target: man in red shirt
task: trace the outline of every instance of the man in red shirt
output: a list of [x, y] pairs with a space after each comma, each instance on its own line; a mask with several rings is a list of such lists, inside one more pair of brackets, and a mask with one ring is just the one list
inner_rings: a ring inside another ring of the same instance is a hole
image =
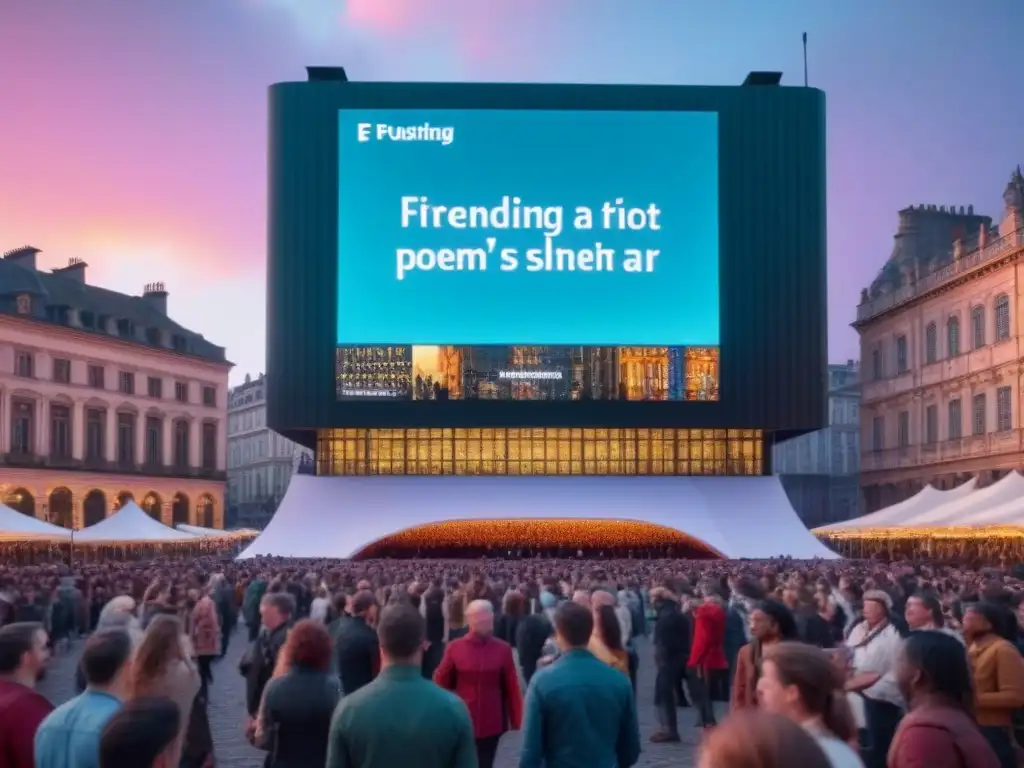
[[468, 707], [474, 728], [479, 768], [492, 768], [501, 735], [507, 730], [520, 730], [522, 722], [523, 705], [514, 658], [510, 644], [493, 637], [494, 611], [492, 604], [486, 600], [475, 600], [468, 606], [465, 613], [469, 631], [467, 635], [448, 644], [441, 662], [434, 674], [434, 682], [459, 696]]
[[39, 623], [16, 623], [0, 628], [0, 765], [4, 768], [34, 768], [34, 738], [40, 723], [54, 709], [49, 701], [35, 690], [36, 683], [43, 677], [49, 657], [46, 632]]
[[715, 682], [728, 666], [724, 650], [726, 615], [722, 600], [715, 588], [709, 585], [704, 590], [704, 601], [693, 609], [694, 632], [690, 655], [688, 661], [689, 687], [698, 709], [699, 725], [705, 728], [715, 725], [716, 721], [711, 695]]

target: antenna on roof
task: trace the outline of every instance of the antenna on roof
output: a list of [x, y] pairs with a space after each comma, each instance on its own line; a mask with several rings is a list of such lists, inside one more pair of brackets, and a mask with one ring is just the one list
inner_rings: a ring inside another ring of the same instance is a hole
[[808, 69], [807, 46], [808, 35], [805, 31], [802, 35], [803, 55], [804, 86], [804, 87], [808, 87]]

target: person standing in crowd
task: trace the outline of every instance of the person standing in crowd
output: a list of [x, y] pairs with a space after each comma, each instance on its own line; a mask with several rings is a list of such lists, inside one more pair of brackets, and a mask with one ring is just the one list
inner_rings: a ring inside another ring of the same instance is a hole
[[448, 644], [441, 662], [434, 675], [434, 681], [440, 686], [458, 695], [466, 704], [472, 718], [479, 768], [492, 768], [501, 735], [508, 729], [517, 730], [521, 727], [523, 706], [515, 663], [511, 646], [493, 636], [494, 610], [491, 601], [479, 598], [467, 606], [466, 617], [469, 631], [466, 636]]
[[107, 723], [100, 738], [99, 749], [99, 768], [178, 768], [180, 756], [178, 734], [182, 727], [180, 709], [178, 705], [170, 699], [145, 697], [128, 701]]
[[677, 699], [677, 687], [679, 679], [684, 676], [691, 643], [691, 631], [689, 619], [681, 612], [677, 596], [665, 586], [653, 589], [650, 597], [657, 615], [654, 630], [654, 661], [656, 666], [655, 703], [659, 713], [660, 727], [651, 737], [653, 743], [679, 742], [681, 738], [678, 730]]
[[211, 589], [207, 589], [197, 601], [191, 613], [190, 632], [193, 650], [197, 659], [201, 680], [202, 690], [205, 694], [212, 679], [212, 663], [221, 654], [222, 646], [221, 628], [217, 608], [210, 594], [215, 585]]
[[313, 618], [299, 622], [291, 629], [278, 657], [276, 671], [264, 691], [254, 738], [256, 746], [269, 752], [268, 768], [301, 768], [325, 765], [331, 719], [341, 694], [339, 679], [331, 671], [332, 643], [326, 628], [322, 622]]
[[1024, 660], [1012, 642], [1000, 636], [999, 629], [1007, 626], [1006, 609], [994, 603], [982, 602], [969, 605], [964, 613], [963, 626], [969, 661], [975, 688], [975, 706], [977, 721], [985, 738], [991, 746], [1003, 768], [1012, 768], [1017, 765], [1012, 727], [1013, 712], [1024, 706]]
[[260, 605], [260, 614], [263, 627], [241, 661], [239, 669], [246, 681], [246, 707], [248, 715], [246, 730], [250, 740], [255, 737], [255, 724], [264, 690], [275, 669], [279, 652], [285, 643], [294, 613], [294, 601], [289, 594], [282, 592], [273, 592], [265, 595]]
[[757, 685], [761, 675], [764, 650], [768, 647], [777, 643], [797, 639], [797, 629], [794, 617], [786, 606], [776, 601], [766, 600], [755, 605], [749, 614], [750, 641], [741, 648], [737, 658], [735, 675], [730, 694], [730, 711], [758, 707]]
[[381, 674], [352, 695], [344, 697], [336, 710], [331, 724], [326, 768], [394, 768], [399, 765], [419, 768], [476, 768], [477, 762], [473, 725], [466, 704], [459, 697], [422, 678], [422, 651], [425, 638], [424, 619], [412, 606], [402, 603], [387, 606], [381, 613], [378, 628], [382, 665]]
[[698, 710], [699, 726], [708, 728], [717, 724], [712, 699], [712, 691], [716, 690], [720, 676], [724, 674], [728, 667], [724, 649], [726, 621], [726, 614], [722, 599], [715, 587], [708, 585], [705, 589], [704, 601], [692, 610], [694, 631], [691, 651], [687, 662], [689, 688]]
[[519, 624], [525, 612], [525, 599], [522, 593], [516, 589], [510, 589], [505, 594], [502, 601], [501, 613], [496, 620], [494, 633], [497, 638], [507, 643], [511, 646], [515, 646]]
[[107, 723], [128, 697], [128, 683], [133, 644], [126, 630], [97, 631], [86, 640], [80, 663], [86, 682], [85, 691], [58, 707], [42, 722], [35, 736], [35, 768], [94, 768], [98, 765], [100, 736]]
[[763, 671], [757, 685], [760, 708], [767, 712], [784, 716], [803, 727], [813, 736], [828, 758], [833, 768], [863, 768], [863, 763], [851, 745], [857, 742], [857, 728], [842, 689], [842, 681], [833, 662], [825, 652], [817, 647], [795, 642], [783, 642], [767, 647], [764, 652]]
[[151, 621], [135, 654], [128, 684], [130, 693], [133, 698], [157, 696], [169, 698], [178, 705], [180, 716], [182, 742], [184, 742], [194, 703], [201, 686], [200, 674], [191, 657], [190, 644], [179, 619], [169, 615], [157, 615]]
[[465, 617], [466, 599], [465, 595], [460, 589], [450, 594], [449, 601], [448, 626], [447, 639], [449, 643], [464, 636], [468, 633]]
[[267, 592], [268, 586], [267, 582], [262, 575], [256, 575], [247, 586], [244, 593], [242, 611], [248, 630], [250, 643], [255, 642], [261, 629], [261, 612], [262, 600]]
[[423, 596], [421, 612], [425, 619], [427, 647], [424, 652], [423, 661], [423, 676], [431, 680], [444, 655], [445, 641], [444, 591], [438, 583], [430, 587]]
[[53, 707], [47, 699], [35, 690], [37, 683], [44, 677], [49, 657], [48, 638], [42, 626], [36, 623], [13, 623], [0, 628], [0, 756], [4, 756], [3, 768], [34, 768], [34, 737], [41, 723], [53, 711]]
[[516, 647], [525, 682], [528, 686], [544, 654], [544, 647], [554, 631], [552, 616], [557, 604], [557, 598], [549, 590], [540, 591], [539, 602], [540, 612], [529, 615], [522, 620], [517, 628]]
[[910, 711], [900, 722], [891, 744], [887, 760], [887, 768], [998, 768], [1000, 762], [974, 721], [975, 698], [969, 665], [962, 643], [948, 634], [930, 630], [913, 631], [904, 642], [897, 666], [897, 682]]
[[629, 672], [629, 656], [622, 644], [622, 630], [614, 609], [614, 598], [608, 592], [595, 592], [592, 610], [594, 621], [594, 628], [588, 648], [596, 658], [628, 676]]
[[949, 634], [962, 641], [961, 636], [954, 630], [947, 628], [940, 601], [934, 595], [924, 592], [916, 592], [907, 599], [904, 612], [904, 616], [909, 630], [914, 631], [936, 631]]
[[896, 664], [902, 647], [902, 636], [890, 620], [892, 601], [888, 594], [880, 590], [869, 590], [863, 594], [863, 620], [853, 627], [847, 639], [847, 645], [852, 651], [851, 669], [845, 687], [855, 719], [861, 732], [862, 755], [867, 768], [885, 768], [887, 756], [892, 739], [902, 714], [903, 702], [895, 677]]
[[373, 680], [380, 670], [380, 654], [377, 634], [374, 628], [378, 613], [378, 604], [375, 595], [369, 590], [363, 590], [356, 593], [352, 601], [352, 616], [339, 625], [334, 641], [335, 647], [336, 666], [344, 695], [350, 695]]
[[227, 651], [231, 636], [237, 624], [238, 608], [235, 591], [223, 573], [216, 573], [211, 577], [209, 591], [216, 608], [220, 633], [220, 657], [225, 656]]
[[710, 731], [700, 751], [698, 768], [797, 768], [834, 768], [812, 735], [803, 728], [784, 716], [747, 710], [731, 715], [718, 727]]
[[636, 763], [640, 754], [640, 741], [635, 702], [627, 677], [598, 660], [587, 648], [595, 625], [592, 612], [575, 602], [566, 602], [557, 609], [554, 618], [557, 642], [562, 652], [559, 661], [537, 672], [528, 690], [523, 738], [519, 768], [574, 768], [578, 766], [616, 766], [628, 768]]

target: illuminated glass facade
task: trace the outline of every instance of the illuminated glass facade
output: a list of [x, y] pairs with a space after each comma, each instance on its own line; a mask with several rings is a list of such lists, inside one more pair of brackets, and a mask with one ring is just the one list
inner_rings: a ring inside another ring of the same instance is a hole
[[477, 428], [359, 429], [327, 429], [318, 432], [317, 473], [323, 475], [763, 475], [765, 468], [763, 462], [763, 434], [761, 430], [687, 429]]

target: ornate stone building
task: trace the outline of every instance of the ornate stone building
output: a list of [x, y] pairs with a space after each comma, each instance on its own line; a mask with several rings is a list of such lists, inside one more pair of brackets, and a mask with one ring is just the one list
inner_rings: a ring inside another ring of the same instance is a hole
[[1018, 166], [1004, 192], [1004, 213], [996, 226], [989, 217], [975, 215], [973, 209], [920, 206], [901, 210], [892, 255], [870, 287], [863, 291], [854, 326], [861, 336], [862, 401], [861, 406], [861, 479], [866, 513], [913, 495], [927, 483], [947, 489], [976, 474], [984, 484], [1024, 465], [1022, 405], [1024, 374], [1021, 345], [1024, 338], [1024, 317], [1019, 310], [1024, 288], [1024, 176]]
[[87, 284], [86, 264], [77, 259], [49, 273], [36, 269], [37, 248], [26, 247], [7, 252], [0, 261], [0, 501], [22, 512], [70, 528], [80, 528], [99, 521], [130, 499], [167, 525], [184, 523], [223, 528], [228, 371], [225, 351], [167, 317], [167, 292], [160, 282], [147, 286], [142, 296], [128, 296]]

